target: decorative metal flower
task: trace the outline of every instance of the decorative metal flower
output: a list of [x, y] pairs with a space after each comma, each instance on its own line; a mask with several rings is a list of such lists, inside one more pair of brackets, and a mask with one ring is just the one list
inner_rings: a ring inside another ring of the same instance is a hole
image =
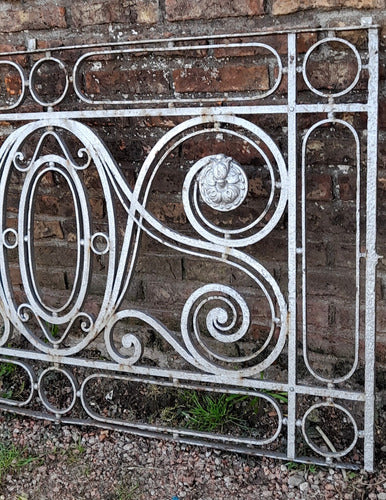
[[229, 211], [238, 207], [245, 199], [248, 189], [248, 181], [245, 173], [241, 166], [232, 158], [222, 154], [207, 156], [201, 160], [205, 166], [201, 171], [198, 178], [200, 194], [204, 202], [212, 208], [221, 211]]

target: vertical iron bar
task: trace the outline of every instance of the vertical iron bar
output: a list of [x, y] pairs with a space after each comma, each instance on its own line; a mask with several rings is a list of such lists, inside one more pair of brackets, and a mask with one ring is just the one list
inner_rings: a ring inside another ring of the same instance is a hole
[[366, 470], [372, 472], [374, 467], [374, 434], [375, 372], [375, 289], [376, 267], [378, 259], [376, 252], [376, 205], [377, 183], [377, 129], [378, 107], [378, 30], [374, 28], [369, 28], [369, 70], [368, 93], [367, 160], [366, 220], [366, 303], [365, 326], [365, 395], [364, 448], [364, 465]]
[[297, 172], [296, 134], [296, 34], [289, 34], [288, 37], [288, 305], [289, 309], [288, 330], [288, 377], [289, 391], [288, 395], [287, 454], [289, 459], [295, 458], [296, 453], [295, 444], [296, 422], [296, 353], [297, 349], [296, 330], [296, 216], [296, 194], [297, 184], [296, 180]]

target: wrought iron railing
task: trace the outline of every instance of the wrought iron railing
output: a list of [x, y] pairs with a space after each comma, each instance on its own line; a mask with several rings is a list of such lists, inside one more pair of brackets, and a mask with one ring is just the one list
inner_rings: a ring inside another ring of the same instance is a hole
[[[2, 393], [0, 408], [35, 417], [76, 424], [88, 424], [268, 456], [340, 466], [363, 466], [373, 470], [374, 434], [374, 375], [376, 232], [376, 197], [378, 54], [378, 28], [365, 20], [361, 26], [128, 42], [1, 53], [0, 67], [14, 82], [5, 92], [0, 118], [6, 130], [13, 128], [0, 149], [0, 312], [3, 322], [0, 353], [5, 384], [15, 368], [26, 377], [23, 389]], [[312, 312], [308, 304], [307, 145], [313, 132], [338, 127], [349, 134], [354, 143], [355, 171], [353, 273], [352, 365], [343, 373], [326, 375], [310, 362], [308, 317]], [[124, 302], [136, 278], [142, 234], [172, 252], [208, 262], [208, 282], [195, 288], [186, 284], [186, 299], [179, 313], [179, 327], [166, 325], [165, 310], [158, 318], [153, 305], [137, 307], [135, 301]], [[249, 196], [251, 167], [219, 148], [190, 162], [183, 179], [180, 199], [186, 224], [182, 231], [161, 219], [148, 207], [156, 182], [166, 165], [189, 139], [199, 143], [204, 137], [214, 141], [237, 141], [260, 156], [266, 184], [257, 213]], [[45, 263], [36, 263], [43, 248], [35, 234], [40, 221], [57, 221], [49, 213], [39, 218], [39, 200], [52, 175], [65, 191], [73, 222], [71, 238], [55, 240], [52, 248], [67, 248], [76, 254], [64, 299], [46, 293], [52, 282], [49, 275], [42, 284], [39, 274]], [[105, 144], [87, 123], [137, 119], [147, 117], [177, 120], [149, 150], [132, 187]], [[197, 393], [240, 395], [231, 402], [241, 416], [253, 413], [272, 422], [263, 433], [253, 431], [221, 432], [185, 425], [193, 401], [178, 399], [187, 391]], [[194, 54], [200, 58], [203, 81], [209, 73], [201, 61], [229, 57], [263, 58], [270, 78], [260, 89], [230, 87], [226, 92], [214, 83], [225, 76], [217, 67], [208, 87], [201, 89], [188, 82], [192, 65], [179, 72], [180, 63]], [[150, 387], [170, 389], [175, 398], [169, 413], [183, 407], [181, 420], [140, 420], [127, 409], [119, 418], [102, 409], [100, 400], [91, 395], [93, 389], [107, 406], [119, 389], [128, 402], [134, 393], [143, 392], [146, 399]], [[312, 76], [312, 57], [330, 47], [348, 52], [356, 68], [351, 81], [334, 92], [317, 88]], [[126, 82], [131, 73], [122, 71], [125, 91], [102, 87], [110, 63], [137, 69], [139, 60], [151, 81], [163, 72], [159, 98]], [[287, 233], [287, 276], [280, 282], [269, 270], [269, 255], [256, 249], [280, 224]], [[284, 117], [288, 144], [279, 146], [277, 139], [254, 119]], [[317, 422], [332, 418], [347, 429], [341, 447], [333, 444]], [[95, 178], [106, 205], [103, 223], [95, 217], [88, 178]], [[103, 261], [103, 292], [99, 303], [88, 300], [96, 278], [91, 265]], [[219, 272], [218, 281], [211, 280], [211, 265], [245, 277], [239, 290]], [[362, 390], [351, 383], [358, 368], [361, 339], [364, 344], [365, 374]], [[168, 346], [167, 365], [150, 358], [155, 337]], [[217, 221], [240, 210], [246, 203], [248, 208], [233, 227]], [[297, 43], [303, 35], [315, 36], [305, 54], [297, 51]], [[357, 116], [367, 117], [360, 136], [354, 123]], [[363, 33], [359, 48], [349, 37], [350, 33]], [[305, 117], [310, 122], [301, 138], [299, 121]], [[57, 79], [57, 93], [50, 91], [51, 78]], [[299, 380], [299, 363], [303, 363], [304, 382]], [[175, 64], [171, 79], [167, 67]]]

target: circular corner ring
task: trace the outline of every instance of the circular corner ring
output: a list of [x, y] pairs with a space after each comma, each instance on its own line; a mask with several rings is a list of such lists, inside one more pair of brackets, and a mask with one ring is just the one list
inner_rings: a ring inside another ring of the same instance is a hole
[[[30, 92], [34, 100], [39, 104], [46, 107], [54, 106], [60, 103], [64, 98], [68, 90], [69, 86], [69, 78], [67, 70], [64, 64], [61, 60], [53, 57], [46, 57], [37, 61], [33, 66], [30, 73]], [[35, 74], [39, 67], [46, 62], [53, 62], [57, 64], [64, 72], [65, 76], [65, 87], [62, 93], [56, 100], [52, 101], [44, 101], [39, 98], [38, 94], [34, 88]]]
[[11, 406], [16, 406], [20, 407], [28, 405], [31, 401], [33, 397], [35, 390], [35, 382], [36, 380], [34, 372], [30, 365], [21, 361], [15, 359], [3, 358], [1, 356], [0, 361], [2, 363], [10, 363], [22, 367], [26, 371], [30, 381], [30, 392], [28, 398], [24, 401], [19, 401], [10, 399], [6, 399], [2, 398], [4, 403]]
[[[3, 245], [8, 249], [15, 249], [18, 245], [18, 234], [16, 230], [12, 228], [7, 228], [9, 229], [4, 230], [2, 235]], [[9, 235], [13, 236], [15, 240], [14, 243], [10, 243], [8, 240]]]
[[[41, 400], [43, 404], [49, 411], [53, 413], [62, 415], [68, 413], [74, 406], [77, 398], [78, 384], [76, 379], [72, 373], [66, 369], [53, 367], [49, 367], [42, 372], [38, 380], [38, 393]], [[73, 397], [71, 403], [65, 408], [58, 408], [50, 403], [47, 398], [42, 387], [43, 379], [48, 373], [53, 371], [65, 375], [70, 382], [73, 393]]]
[[11, 66], [16, 69], [20, 76], [21, 80], [21, 89], [19, 98], [12, 104], [8, 106], [0, 106], [0, 111], [4, 111], [16, 108], [21, 104], [25, 96], [26, 83], [26, 79], [23, 68], [18, 64], [12, 61], [5, 60], [1, 60], [0, 65], [7, 65]]
[[[110, 248], [110, 244], [108, 236], [104, 233], [100, 232], [95, 232], [91, 238], [91, 248], [93, 252], [97, 255], [103, 255], [109, 252]], [[102, 238], [105, 242], [105, 248], [102, 249], [104, 250], [98, 250], [95, 245], [95, 240], [98, 238]]]
[[[354, 447], [358, 439], [359, 435], [357, 425], [352, 415], [347, 409], [340, 405], [333, 403], [324, 402], [312, 405], [303, 416], [302, 422], [301, 426], [303, 435], [306, 442], [311, 449], [320, 455], [324, 456], [326, 458], [339, 458], [343, 456], [348, 454]], [[313, 410], [323, 407], [332, 407], [337, 409], [343, 412], [347, 416], [353, 427], [354, 431], [354, 438], [352, 442], [348, 447], [341, 451], [331, 452], [326, 452], [314, 444], [309, 438], [307, 434], [306, 427], [306, 422], [307, 418]]]
[[[323, 97], [339, 97], [348, 93], [355, 87], [359, 79], [362, 66], [361, 59], [358, 51], [355, 46], [346, 40], [336, 37], [328, 37], [318, 41], [313, 45], [312, 45], [305, 55], [302, 70], [303, 77], [306, 84], [311, 91], [316, 94]], [[310, 82], [307, 76], [307, 68], [306, 68], [308, 60], [313, 51], [319, 46], [323, 44], [329, 42], [336, 42], [344, 44], [352, 50], [356, 58], [358, 66], [356, 75], [354, 79], [350, 85], [345, 89], [339, 92], [335, 93], [326, 93], [316, 89]]]

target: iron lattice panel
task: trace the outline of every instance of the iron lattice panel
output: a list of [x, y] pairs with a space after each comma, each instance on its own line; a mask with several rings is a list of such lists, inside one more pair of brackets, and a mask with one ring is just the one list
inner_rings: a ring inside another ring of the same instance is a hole
[[[368, 471], [373, 469], [375, 293], [376, 177], [377, 140], [378, 28], [365, 21], [361, 27], [338, 28], [327, 32], [321, 29], [135, 42], [111, 43], [108, 48], [97, 45], [3, 54], [0, 65], [17, 76], [20, 86], [11, 102], [3, 104], [1, 121], [12, 124], [25, 123], [11, 132], [1, 147], [0, 308], [3, 324], [0, 353], [4, 363], [16, 365], [26, 372], [30, 390], [23, 400], [1, 397], [1, 409], [73, 424], [88, 424], [255, 454], [340, 466], [355, 466], [349, 455], [363, 439], [363, 464]], [[356, 163], [355, 236], [354, 308], [353, 363], [343, 375], [325, 376], [315, 369], [309, 359], [307, 273], [307, 144], [315, 129], [340, 126], [354, 138]], [[206, 55], [235, 49], [262, 52], [277, 65], [269, 90], [221, 93], [218, 89], [179, 95], [172, 88], [158, 99], [120, 94], [110, 99], [86, 93], [81, 68], [95, 66], [97, 58], [147, 57], [152, 65], [156, 58], [203, 51]], [[97, 380], [134, 387], [154, 386], [239, 395], [266, 402], [277, 424], [270, 436], [238, 436], [113, 418], [97, 412], [89, 400], [89, 386]], [[191, 291], [181, 311], [178, 331], [167, 327], [159, 318], [142, 308], [124, 307], [124, 298], [134, 280], [142, 233], [162, 246], [245, 275], [256, 290], [255, 300], [260, 302], [268, 332], [262, 345], [248, 343], [232, 352], [232, 344], [239, 345], [253, 325], [254, 303], [228, 283], [210, 282]], [[231, 214], [245, 203], [250, 186], [244, 167], [229, 155], [218, 153], [196, 158], [185, 174], [181, 192], [182, 206], [192, 232], [178, 232], [159, 220], [147, 206], [154, 180], [169, 158], [186, 141], [206, 135], [243, 141], [262, 156], [270, 188], [263, 211], [244, 226], [229, 228], [209, 221], [207, 213]], [[56, 307], [45, 302], [36, 276], [35, 219], [37, 192], [50, 174], [61, 178], [71, 195], [75, 220], [74, 238], [76, 254], [72, 287], [64, 304]], [[81, 120], [116, 120], [145, 117], [172, 117], [180, 120], [156, 142], [143, 162], [133, 189], [129, 186], [116, 161], [94, 131]], [[314, 87], [308, 64], [316, 51], [328, 44], [340, 44], [354, 59], [357, 68], [351, 83], [337, 92], [326, 93]], [[288, 279], [284, 287], [249, 250], [267, 237], [285, 217], [287, 221]], [[322, 436], [328, 448], [317, 446], [308, 426], [309, 415], [322, 413], [326, 408], [340, 415], [337, 419], [351, 427], [351, 441], [338, 451]], [[130, 320], [148, 327], [167, 343], [181, 362], [165, 367], [147, 364], [142, 337], [135, 328], [116, 338], [117, 324]], [[103, 229], [96, 225], [85, 180], [91, 168], [97, 174], [106, 205], [107, 223]], [[281, 114], [287, 116], [287, 144], [284, 153], [275, 139], [249, 118], [269, 115], [274, 119]], [[96, 312], [87, 300], [93, 277], [92, 262], [95, 258], [107, 259], [103, 296]], [[53, 66], [64, 75], [62, 90], [53, 99], [45, 98], [37, 81], [43, 66]], [[62, 407], [48, 396], [47, 384], [54, 373], [69, 386], [69, 401]], [[348, 384], [358, 367], [361, 334], [365, 345], [365, 380], [363, 390], [355, 390]], [[345, 119], [345, 114], [366, 116], [366, 152], [354, 126]], [[264, 377], [281, 355], [287, 357], [285, 376]], [[315, 41], [304, 55], [297, 52], [297, 42], [304, 33], [315, 33]], [[366, 34], [366, 47], [358, 49], [344, 35], [357, 30]], [[19, 183], [16, 217], [10, 216], [11, 187], [16, 175]], [[68, 65], [60, 57], [69, 50], [81, 52], [69, 77]], [[96, 342], [102, 343], [108, 359], [90, 358], [88, 349]], [[286, 37], [287, 55], [263, 40], [268, 34], [271, 40]], [[297, 89], [299, 74], [313, 99], [303, 101]], [[315, 117], [302, 138], [297, 123], [304, 117]], [[301, 358], [308, 375], [307, 382], [300, 382], [297, 370]], [[23, 104], [26, 99], [45, 107], [44, 111], [29, 111]], [[33, 58], [29, 72], [17, 62], [20, 55]], [[366, 72], [368, 84], [358, 99], [356, 86]], [[16, 288], [12, 268], [17, 261], [21, 287]], [[117, 207], [124, 212], [125, 228], [116, 222]], [[304, 441], [315, 456], [302, 456]], [[67, 99], [72, 89], [78, 101]], [[297, 322], [297, 301], [302, 304]], [[26, 145], [33, 144], [32, 152], [25, 152]], [[363, 161], [367, 178], [362, 179]], [[275, 98], [281, 87], [282, 98]]]

